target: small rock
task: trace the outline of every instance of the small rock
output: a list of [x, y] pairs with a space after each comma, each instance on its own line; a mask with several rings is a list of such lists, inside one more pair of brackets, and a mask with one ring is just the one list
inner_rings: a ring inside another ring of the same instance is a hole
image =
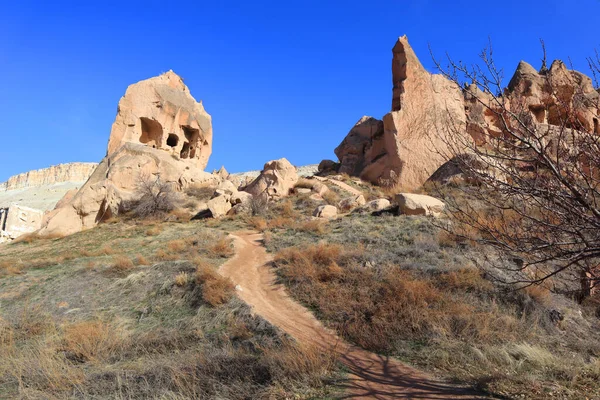
[[329, 205], [321, 205], [316, 208], [313, 214], [314, 217], [323, 218], [335, 218], [337, 215], [338, 210], [335, 206]]

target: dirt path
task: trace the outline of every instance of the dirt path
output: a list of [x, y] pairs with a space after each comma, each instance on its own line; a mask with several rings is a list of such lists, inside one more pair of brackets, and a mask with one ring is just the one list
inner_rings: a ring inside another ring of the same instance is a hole
[[252, 232], [242, 232], [232, 235], [235, 241], [236, 255], [220, 268], [221, 274], [231, 279], [237, 286], [239, 296], [252, 307], [253, 311], [301, 342], [318, 346], [328, 351], [336, 351], [342, 361], [352, 373], [344, 384], [347, 394], [341, 397], [347, 399], [478, 399], [486, 398], [466, 388], [451, 385], [434, 379], [391, 358], [378, 355], [353, 346], [340, 339], [335, 333], [326, 328], [307, 310], [288, 296], [283, 286], [275, 283], [276, 277], [270, 265], [271, 258], [262, 245], [263, 235]]

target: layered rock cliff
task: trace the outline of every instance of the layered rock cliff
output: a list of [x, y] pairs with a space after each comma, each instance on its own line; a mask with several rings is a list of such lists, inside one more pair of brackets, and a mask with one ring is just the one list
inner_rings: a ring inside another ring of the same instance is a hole
[[85, 182], [90, 176], [98, 164], [96, 163], [67, 163], [53, 166], [46, 168], [23, 173], [10, 177], [6, 182], [0, 183], [0, 192], [4, 192], [13, 190], [29, 188], [68, 182], [79, 183]]

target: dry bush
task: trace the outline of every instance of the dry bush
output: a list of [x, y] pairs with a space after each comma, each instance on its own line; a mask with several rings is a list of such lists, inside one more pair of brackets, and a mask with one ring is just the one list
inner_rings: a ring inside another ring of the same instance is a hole
[[112, 354], [118, 351], [125, 341], [122, 331], [100, 320], [92, 320], [66, 325], [63, 329], [63, 345], [62, 350], [68, 353], [71, 357], [84, 362], [105, 360]]
[[202, 289], [202, 299], [207, 303], [213, 306], [217, 306], [225, 303], [229, 301], [235, 292], [235, 288], [232, 282], [227, 278], [220, 276], [211, 266], [202, 265], [197, 267], [196, 274], [196, 283], [200, 284]]
[[162, 231], [162, 227], [160, 225], [156, 225], [146, 230], [145, 234], [148, 236], [155, 236], [159, 235]]
[[187, 272], [179, 272], [175, 277], [174, 281], [177, 286], [181, 287], [185, 286], [189, 282], [190, 278]]
[[255, 229], [260, 232], [263, 232], [268, 229], [268, 223], [266, 219], [265, 218], [256, 216], [257, 217], [252, 217], [248, 219], [249, 224]]
[[293, 205], [291, 201], [289, 200], [285, 200], [279, 205], [277, 206], [275, 211], [281, 215], [282, 217], [289, 218], [294, 218], [298, 216], [298, 212], [295, 210]]
[[168, 242], [166, 245], [168, 249], [169, 250], [173, 252], [179, 253], [185, 251], [188, 246], [188, 245], [185, 240], [181, 239], [176, 239], [178, 240], [173, 240]]
[[168, 214], [167, 220], [170, 221], [185, 222], [190, 221], [190, 220], [192, 216], [189, 211], [186, 210], [181, 208], [173, 208]]
[[268, 221], [268, 228], [271, 229], [280, 229], [291, 228], [295, 226], [296, 220], [292, 218], [281, 216], [276, 216], [274, 217]]
[[265, 196], [260, 195], [256, 195], [251, 198], [249, 204], [252, 217], [253, 216], [261, 216], [267, 213], [269, 209], [269, 205], [268, 198]]
[[208, 248], [209, 253], [214, 257], [218, 257], [227, 258], [233, 256], [235, 253], [232, 243], [231, 239], [225, 236], [219, 239]]
[[538, 285], [533, 285], [525, 287], [524, 290], [530, 298], [539, 304], [546, 306], [550, 303], [551, 297], [551, 292], [545, 285], [541, 284], [536, 284]]
[[22, 271], [22, 267], [24, 266], [17, 264], [17, 260], [2, 260], [4, 261], [0, 261], [0, 278], [1, 276], [12, 275], [17, 275], [21, 273]]
[[135, 257], [135, 263], [137, 266], [146, 265], [150, 265], [150, 263], [143, 255], [139, 254]]
[[124, 255], [119, 255], [114, 258], [113, 264], [111, 265], [111, 269], [123, 272], [131, 269], [134, 268], [134, 264], [130, 258]]
[[491, 282], [485, 279], [482, 275], [481, 271], [475, 268], [467, 268], [440, 274], [437, 278], [436, 281], [439, 287], [453, 290], [468, 291], [472, 290], [481, 292], [494, 290]]
[[340, 201], [340, 197], [335, 191], [330, 189], [325, 192], [321, 195], [322, 197], [328, 204], [336, 206], [339, 202]]
[[138, 199], [129, 206], [136, 217], [141, 218], [146, 218], [157, 217], [174, 210], [178, 201], [176, 193], [171, 183], [162, 182], [159, 176], [155, 178], [145, 174], [140, 174], [136, 189], [136, 196]]
[[303, 232], [308, 232], [313, 233], [317, 235], [325, 235], [328, 231], [328, 225], [326, 221], [319, 219], [312, 219], [296, 224], [296, 229]]
[[167, 251], [161, 248], [156, 251], [155, 256], [157, 260], [162, 261], [173, 261], [178, 259], [179, 255]]

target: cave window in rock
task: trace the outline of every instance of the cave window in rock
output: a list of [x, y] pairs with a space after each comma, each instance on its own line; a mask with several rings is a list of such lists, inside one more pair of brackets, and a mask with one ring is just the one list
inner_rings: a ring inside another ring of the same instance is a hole
[[168, 135], [167, 141], [167, 145], [173, 148], [177, 146], [179, 141], [179, 140], [178, 136], [172, 133]]
[[593, 118], [594, 132], [594, 133], [599, 134], [600, 134], [600, 123], [598, 119], [599, 118]]
[[163, 131], [161, 124], [157, 121], [149, 118], [142, 117], [140, 118], [141, 124], [141, 131], [140, 142], [154, 148], [160, 148], [162, 143]]
[[181, 126], [182, 131], [183, 130], [186, 141], [181, 151], [180, 158], [184, 159], [189, 158], [193, 158], [195, 157], [198, 146], [200, 134], [198, 129], [195, 129], [189, 126]]

